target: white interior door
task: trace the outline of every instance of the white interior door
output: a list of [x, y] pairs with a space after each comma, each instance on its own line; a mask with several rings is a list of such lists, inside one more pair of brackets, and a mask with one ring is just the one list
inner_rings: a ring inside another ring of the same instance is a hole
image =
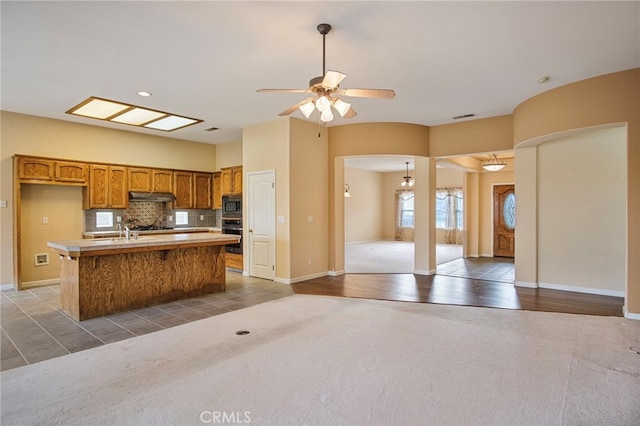
[[275, 276], [275, 171], [266, 171], [264, 172], [253, 172], [248, 174], [249, 187], [248, 192], [248, 232], [249, 270], [250, 276], [273, 280]]

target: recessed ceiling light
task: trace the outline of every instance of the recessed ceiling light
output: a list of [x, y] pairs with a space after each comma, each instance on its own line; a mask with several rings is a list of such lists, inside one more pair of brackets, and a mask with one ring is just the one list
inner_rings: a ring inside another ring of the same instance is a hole
[[121, 102], [117, 102], [101, 98], [91, 97], [67, 111], [65, 113], [113, 122], [159, 130], [168, 131], [172, 131], [198, 123], [202, 122], [203, 120], [174, 115], [166, 112], [153, 110]]
[[151, 96], [151, 93], [144, 91], [140, 91], [136, 93], [140, 96], [147, 97]]
[[537, 83], [542, 84], [547, 83], [550, 79], [550, 77], [548, 76], [543, 76], [537, 79]]

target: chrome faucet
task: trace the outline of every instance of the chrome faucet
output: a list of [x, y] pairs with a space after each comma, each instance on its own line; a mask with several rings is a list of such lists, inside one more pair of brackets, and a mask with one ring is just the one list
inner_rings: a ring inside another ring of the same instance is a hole
[[130, 239], [131, 233], [129, 228], [125, 224], [125, 237], [128, 242]]
[[118, 234], [118, 239], [121, 240], [122, 238], [122, 228], [121, 223], [117, 223], [116, 225], [116, 229], [118, 229], [119, 235]]

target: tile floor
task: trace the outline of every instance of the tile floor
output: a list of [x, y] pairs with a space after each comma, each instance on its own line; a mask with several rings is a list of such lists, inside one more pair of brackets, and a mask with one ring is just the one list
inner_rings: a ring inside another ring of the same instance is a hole
[[513, 258], [495, 257], [485, 258], [460, 258], [437, 266], [436, 274], [448, 276], [508, 283], [514, 284], [515, 280], [515, 268]]
[[243, 277], [240, 273], [227, 272], [227, 292], [219, 293], [91, 319], [79, 322], [66, 315], [61, 309], [58, 285], [41, 287], [23, 291], [3, 290], [0, 296], [0, 317], [1, 331], [0, 370], [6, 370], [141, 335], [220, 314], [293, 294], [291, 286], [249, 277]]

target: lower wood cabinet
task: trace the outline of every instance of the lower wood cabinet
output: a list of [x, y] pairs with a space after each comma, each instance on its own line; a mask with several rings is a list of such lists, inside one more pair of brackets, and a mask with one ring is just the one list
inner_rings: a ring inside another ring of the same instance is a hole
[[236, 269], [241, 270], [243, 269], [243, 255], [239, 254], [231, 253], [225, 253], [225, 266], [228, 268]]

